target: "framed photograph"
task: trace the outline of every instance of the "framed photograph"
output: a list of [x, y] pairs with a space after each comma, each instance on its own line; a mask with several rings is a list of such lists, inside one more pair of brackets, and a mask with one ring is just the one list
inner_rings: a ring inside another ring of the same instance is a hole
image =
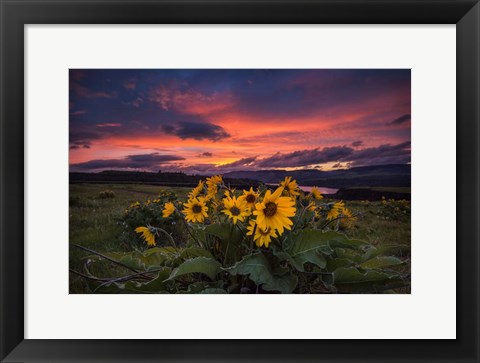
[[217, 294], [267, 294], [410, 293], [411, 88], [411, 69], [69, 69], [69, 208], [70, 272], [69, 293], [74, 294], [106, 293]]
[[5, 1], [1, 3], [2, 40], [1, 67], [1, 318], [0, 359], [5, 362], [66, 361], [333, 361], [380, 361], [479, 362], [478, 278], [479, 274], [479, 150], [480, 6], [477, 1], [218, 2], [120, 1]]

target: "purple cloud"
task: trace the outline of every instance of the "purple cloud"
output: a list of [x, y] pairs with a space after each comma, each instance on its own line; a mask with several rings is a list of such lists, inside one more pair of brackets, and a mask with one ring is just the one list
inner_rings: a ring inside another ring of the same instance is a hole
[[170, 162], [183, 160], [186, 158], [174, 155], [164, 155], [157, 153], [150, 153], [152, 154], [129, 155], [121, 159], [99, 159], [81, 163], [73, 164], [71, 166], [71, 171], [87, 171], [96, 170], [119, 169], [131, 169], [154, 170], [163, 164], [167, 164]]

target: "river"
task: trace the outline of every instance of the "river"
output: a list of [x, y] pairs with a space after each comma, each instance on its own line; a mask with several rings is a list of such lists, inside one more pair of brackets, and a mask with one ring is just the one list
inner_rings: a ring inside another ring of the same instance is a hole
[[[334, 194], [339, 190], [334, 188], [321, 187], [317, 187], [318, 190], [323, 194]], [[311, 190], [314, 186], [299, 186], [299, 188], [305, 192], [310, 192]]]

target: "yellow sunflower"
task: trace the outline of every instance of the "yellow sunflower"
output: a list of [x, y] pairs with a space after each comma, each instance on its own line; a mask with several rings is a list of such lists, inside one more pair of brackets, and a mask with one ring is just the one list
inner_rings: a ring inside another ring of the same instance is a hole
[[284, 229], [290, 230], [293, 223], [289, 218], [294, 216], [296, 211], [295, 205], [295, 201], [289, 197], [281, 196], [284, 188], [280, 187], [272, 194], [270, 190], [267, 190], [262, 202], [256, 204], [256, 210], [252, 213], [257, 216], [256, 222], [262, 231], [266, 231], [268, 227], [273, 230], [278, 230], [279, 235], [283, 235]]
[[217, 189], [218, 185], [222, 183], [223, 181], [223, 179], [221, 175], [217, 175], [207, 178], [206, 179], [206, 183], [208, 188], [211, 189]]
[[345, 208], [344, 207], [341, 213], [342, 218], [341, 220], [342, 224], [346, 226], [348, 228], [352, 228], [354, 225], [354, 223], [357, 219], [357, 217], [353, 215], [353, 214], [349, 209]]
[[250, 210], [247, 208], [245, 200], [238, 199], [234, 195], [232, 198], [228, 197], [223, 199], [224, 207], [226, 208], [221, 211], [228, 216], [232, 220], [235, 225], [239, 219], [242, 223], [245, 217], [248, 217], [250, 214]]
[[204, 185], [205, 183], [201, 180], [199, 180], [199, 182], [197, 186], [189, 193], [189, 197], [191, 198], [195, 198], [203, 191]]
[[299, 188], [297, 183], [296, 180], [292, 180], [291, 176], [287, 176], [284, 181], [283, 180], [280, 184], [282, 188], [283, 187], [285, 194], [291, 197], [295, 197], [299, 195]]
[[323, 199], [323, 197], [320, 191], [317, 187], [313, 187], [311, 190], [311, 194], [315, 199], [319, 200]]
[[251, 209], [251, 210], [255, 209], [255, 204], [257, 201], [258, 196], [259, 198], [259, 194], [254, 191], [252, 187], [251, 186], [250, 190], [243, 190], [243, 195], [240, 196], [239, 199], [245, 200], [247, 207]]
[[207, 195], [208, 199], [215, 199], [216, 195], [218, 191], [218, 186], [215, 184], [211, 184], [207, 186]]
[[326, 219], [329, 220], [337, 219], [342, 212], [344, 208], [344, 204], [343, 201], [339, 201], [341, 202], [337, 202], [330, 206], [330, 210], [327, 212], [327, 216]]
[[163, 217], [166, 218], [172, 215], [175, 211], [175, 207], [173, 203], [171, 202], [167, 202], [164, 206], [164, 208], [162, 212], [163, 213]]
[[135, 232], [140, 233], [143, 235], [141, 236], [146, 242], [148, 246], [155, 246], [156, 244], [154, 235], [150, 229], [150, 228], [141, 226], [143, 227], [137, 227], [135, 230]]
[[207, 189], [207, 195], [209, 199], [215, 199], [218, 191], [218, 185], [222, 183], [223, 182], [223, 178], [219, 175], [215, 175], [206, 179]]
[[271, 238], [275, 238], [278, 237], [274, 229], [270, 228], [263, 229], [257, 226], [255, 220], [250, 220], [249, 225], [247, 228], [247, 235], [254, 235], [253, 238], [257, 246], [260, 247], [264, 245], [268, 248], [268, 247], [271, 242]]
[[190, 198], [187, 203], [184, 204], [183, 212], [185, 216], [186, 221], [191, 222], [203, 222], [206, 216], [208, 218], [207, 210], [208, 212], [208, 208], [206, 205], [205, 200], [202, 196], [198, 198]]

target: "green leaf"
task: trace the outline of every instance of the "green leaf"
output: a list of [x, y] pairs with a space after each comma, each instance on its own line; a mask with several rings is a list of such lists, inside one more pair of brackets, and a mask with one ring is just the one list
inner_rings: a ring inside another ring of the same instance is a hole
[[[168, 293], [168, 284], [164, 281], [170, 274], [171, 268], [165, 267], [160, 271], [159, 271], [155, 278], [148, 282], [129, 281], [125, 282], [113, 282], [109, 284], [103, 286], [97, 289], [96, 293], [104, 294], [113, 293], [117, 294], [142, 293]], [[92, 291], [101, 284], [96, 283], [95, 286], [91, 286]]]
[[166, 247], [155, 247], [147, 249], [142, 255], [147, 258], [149, 257], [161, 255], [162, 256], [169, 257], [176, 256], [178, 252], [177, 248], [172, 247], [168, 246]]
[[282, 261], [287, 261], [296, 269], [301, 272], [304, 272], [304, 264], [309, 262], [321, 268], [325, 268], [326, 264], [326, 260], [325, 257], [317, 252], [313, 251], [308, 253], [301, 254], [294, 257], [290, 256], [288, 253], [282, 252], [277, 253], [276, 256]]
[[212, 224], [205, 227], [205, 234], [207, 234], [215, 236], [224, 241], [228, 241], [231, 237], [232, 229], [232, 224], [225, 223], [222, 223], [218, 224]]
[[362, 252], [357, 250], [344, 248], [336, 248], [335, 251], [336, 258], [341, 259], [347, 259], [359, 264], [363, 262], [363, 256], [364, 256]]
[[187, 291], [180, 291], [177, 293], [182, 294], [223, 294], [227, 293], [227, 292], [219, 287], [222, 286], [222, 281], [219, 281], [211, 283], [203, 282], [196, 282], [189, 285]]
[[403, 261], [402, 261], [396, 257], [390, 256], [380, 256], [369, 260], [359, 265], [361, 268], [370, 269], [376, 269], [403, 264]]
[[195, 223], [191, 224], [190, 225], [191, 230], [192, 229], [194, 236], [204, 244], [207, 242], [206, 236], [205, 234], [204, 227], [202, 224], [198, 224]]
[[223, 290], [225, 289], [215, 288], [208, 288], [198, 292], [201, 294], [227, 294], [227, 291]]
[[217, 237], [221, 242], [221, 248], [222, 252], [226, 255], [226, 260], [231, 263], [231, 262], [236, 261], [240, 258], [239, 253], [238, 247], [241, 243], [243, 239], [242, 233], [233, 225], [229, 223], [222, 223], [218, 224], [214, 224], [208, 225], [205, 229], [205, 234]]
[[349, 267], [354, 265], [355, 263], [349, 259], [344, 258], [340, 258], [336, 257], [338, 258], [328, 258], [327, 263], [326, 269], [331, 272], [341, 267]]
[[[167, 260], [177, 257], [177, 250], [172, 247], [155, 247], [147, 250], [142, 253], [135, 251], [125, 253], [123, 252], [119, 252], [105, 253], [104, 255], [138, 271], [145, 271], [151, 269], [156, 269], [159, 267], [164, 265]], [[86, 257], [94, 262], [99, 262], [103, 261], [109, 263], [108, 261], [97, 255], [94, 255]]]
[[[157, 275], [157, 277], [151, 281], [145, 283], [127, 282], [126, 285], [127, 288], [130, 288], [140, 292], [158, 292], [166, 290], [166, 284], [164, 281], [170, 274], [171, 269], [165, 266]], [[132, 286], [135, 285], [135, 287]]]
[[139, 257], [138, 252], [134, 257], [134, 253], [133, 253], [126, 255], [116, 261], [118, 261], [123, 264], [138, 271], [142, 271], [146, 270], [145, 264]]
[[[133, 255], [134, 253], [138, 255], [140, 254], [137, 252], [124, 253], [122, 252], [113, 252], [111, 253], [104, 253], [104, 255], [127, 266], [132, 269], [134, 269], [138, 271], [145, 270], [145, 266], [143, 262], [136, 256], [134, 259]], [[89, 260], [94, 263], [105, 263], [110, 264], [112, 262], [97, 255], [91, 255], [84, 258]]]
[[247, 255], [233, 266], [224, 270], [234, 276], [239, 275], [246, 275], [257, 285], [268, 291], [279, 291], [283, 293], [292, 293], [296, 287], [298, 280], [296, 276], [288, 273], [281, 276], [275, 275], [272, 272], [271, 266], [265, 256], [261, 253], [257, 253], [255, 254]]
[[170, 276], [167, 280], [172, 280], [178, 277], [186, 274], [195, 273], [201, 273], [206, 275], [213, 280], [220, 270], [221, 264], [213, 258], [203, 257], [198, 257], [191, 259], [187, 260], [181, 264], [178, 268], [174, 269]]
[[329, 245], [331, 248], [335, 248], [340, 247], [354, 249], [363, 249], [370, 246], [367, 242], [360, 240], [350, 239], [346, 236], [340, 233], [331, 231], [336, 234], [329, 240]]
[[205, 249], [200, 247], [192, 247], [184, 249], [180, 254], [181, 259], [189, 259], [197, 257], [213, 257], [211, 253]]
[[289, 261], [298, 271], [304, 272], [304, 264], [308, 262], [312, 263], [321, 268], [326, 268], [326, 261], [322, 253], [331, 248], [331, 243], [338, 244], [338, 241], [343, 241], [348, 240], [345, 235], [332, 231], [323, 232], [321, 230], [305, 229], [291, 236], [292, 241], [285, 254], [284, 252], [277, 253], [277, 255], [280, 259]]
[[334, 281], [336, 284], [345, 283], [357, 283], [366, 282], [383, 281], [389, 278], [387, 274], [378, 271], [368, 270], [364, 273], [360, 272], [357, 268], [353, 267], [342, 267], [334, 271]]
[[333, 275], [334, 283], [338, 290], [342, 292], [352, 292], [356, 293], [363, 292], [379, 292], [403, 285], [404, 283], [399, 275], [392, 273], [383, 272], [372, 270], [366, 270], [364, 273], [353, 267], [342, 267], [334, 271]]
[[373, 246], [370, 246], [365, 249], [365, 253], [362, 257], [362, 262], [364, 262], [377, 256], [382, 252], [380, 250]]

